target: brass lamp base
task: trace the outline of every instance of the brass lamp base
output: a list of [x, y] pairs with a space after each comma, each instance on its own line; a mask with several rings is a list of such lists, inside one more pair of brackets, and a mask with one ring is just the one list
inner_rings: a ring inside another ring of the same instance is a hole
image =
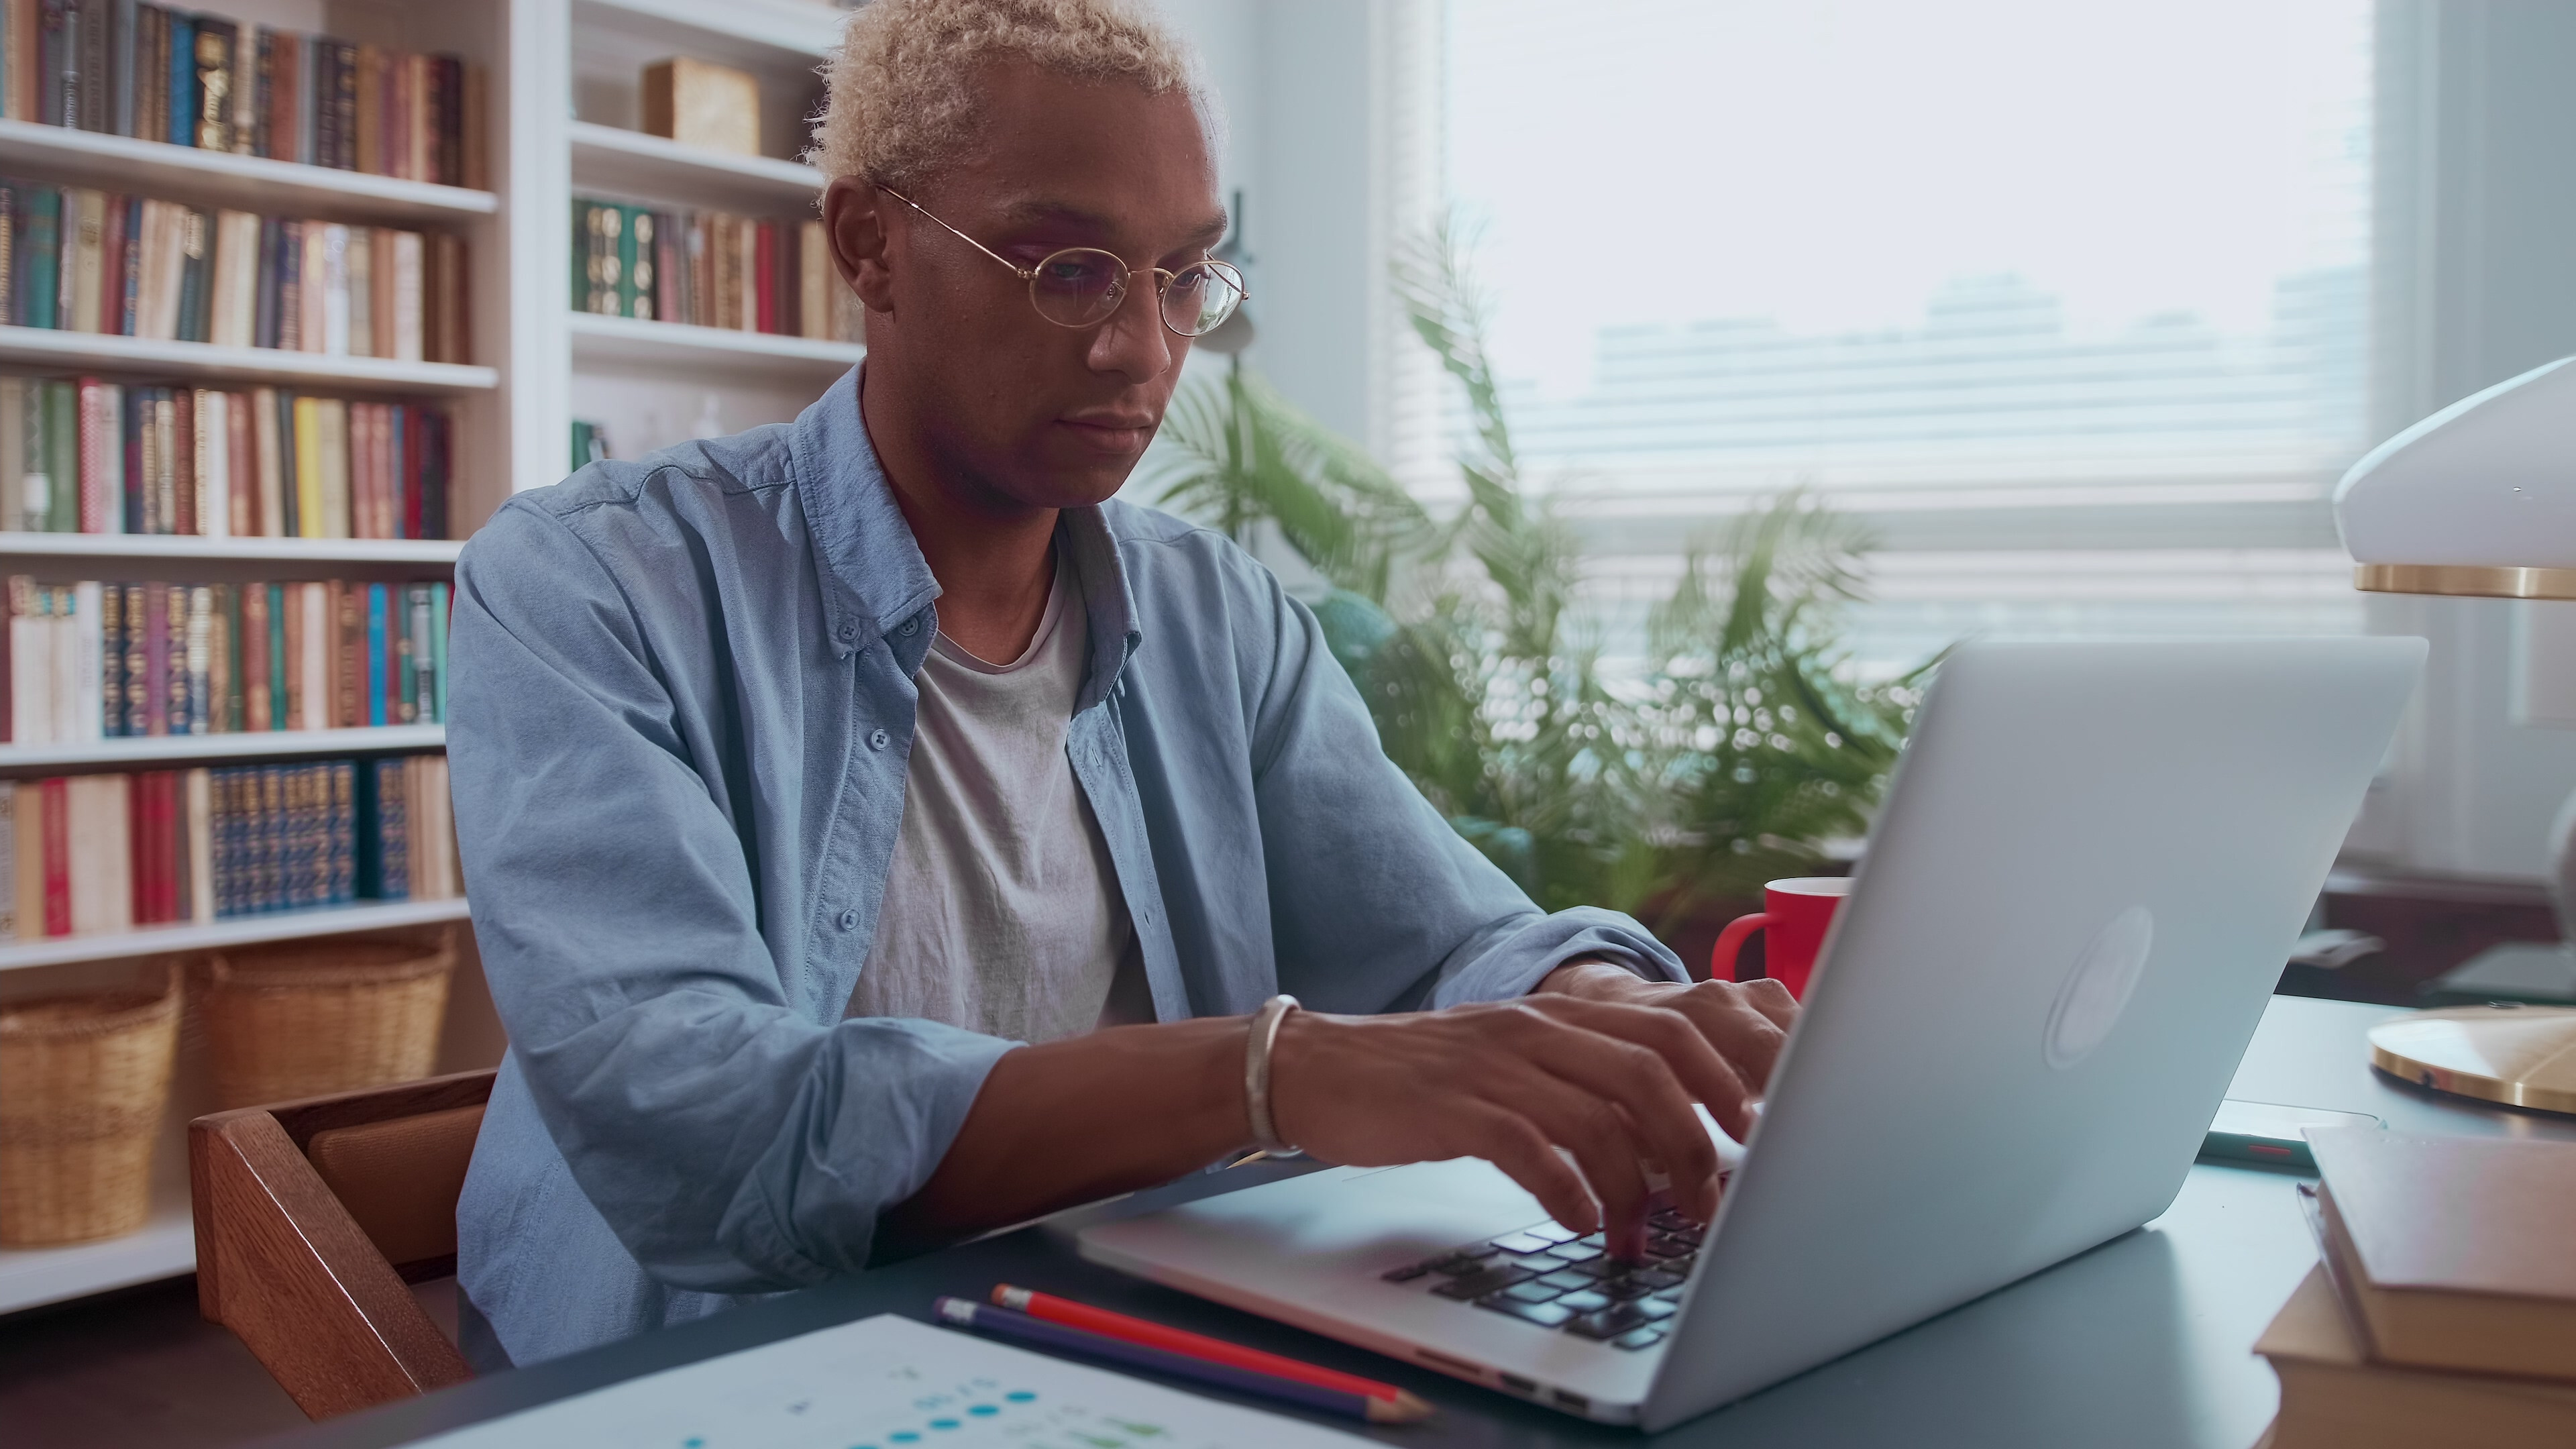
[[2424, 1011], [2381, 1024], [2369, 1032], [2374, 1067], [2432, 1089], [2485, 1100], [2558, 1113], [2576, 1114], [2576, 1009], [2497, 1005]]
[[2576, 568], [2366, 563], [2355, 566], [2355, 587], [2360, 591], [2453, 596], [2554, 600], [2576, 600]]

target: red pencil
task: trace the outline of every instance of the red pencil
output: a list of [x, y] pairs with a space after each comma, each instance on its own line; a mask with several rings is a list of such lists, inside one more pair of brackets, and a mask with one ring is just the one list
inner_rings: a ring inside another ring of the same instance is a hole
[[1134, 1343], [1322, 1387], [1394, 1402], [1427, 1413], [1430, 1405], [1396, 1386], [1336, 1371], [1091, 1306], [1038, 1291], [998, 1284], [991, 1293], [993, 1303], [1039, 1318]]

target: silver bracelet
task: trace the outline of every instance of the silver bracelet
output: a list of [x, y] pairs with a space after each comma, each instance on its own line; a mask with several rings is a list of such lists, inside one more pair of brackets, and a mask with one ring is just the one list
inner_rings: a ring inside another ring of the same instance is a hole
[[1278, 1139], [1270, 1106], [1271, 1055], [1280, 1026], [1287, 1013], [1299, 1009], [1299, 1002], [1291, 995], [1279, 994], [1264, 1002], [1252, 1019], [1248, 1035], [1245, 1075], [1247, 1111], [1254, 1144], [1272, 1157], [1295, 1157], [1301, 1150]]

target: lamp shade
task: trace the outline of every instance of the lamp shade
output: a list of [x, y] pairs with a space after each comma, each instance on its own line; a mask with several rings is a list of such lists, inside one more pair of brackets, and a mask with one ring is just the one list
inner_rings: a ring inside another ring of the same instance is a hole
[[2356, 587], [2372, 591], [2520, 598], [2576, 599], [2576, 357], [2557, 360], [2454, 403], [2388, 439], [2357, 462], [2338, 484], [2333, 507], [2342, 541], [2356, 562]]

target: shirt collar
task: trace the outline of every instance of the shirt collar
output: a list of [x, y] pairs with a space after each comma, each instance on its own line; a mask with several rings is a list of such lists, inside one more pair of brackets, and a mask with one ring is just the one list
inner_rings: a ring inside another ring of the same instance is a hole
[[[821, 579], [824, 623], [837, 657], [865, 648], [926, 609], [941, 593], [887, 482], [859, 409], [861, 366], [847, 372], [797, 418], [789, 436], [795, 476]], [[1075, 569], [1087, 620], [1091, 662], [1077, 705], [1077, 713], [1098, 703], [1116, 687], [1142, 638], [1132, 594], [1103, 508], [1065, 509], [1059, 520], [1059, 537]], [[903, 651], [907, 672], [917, 666], [920, 650]]]

